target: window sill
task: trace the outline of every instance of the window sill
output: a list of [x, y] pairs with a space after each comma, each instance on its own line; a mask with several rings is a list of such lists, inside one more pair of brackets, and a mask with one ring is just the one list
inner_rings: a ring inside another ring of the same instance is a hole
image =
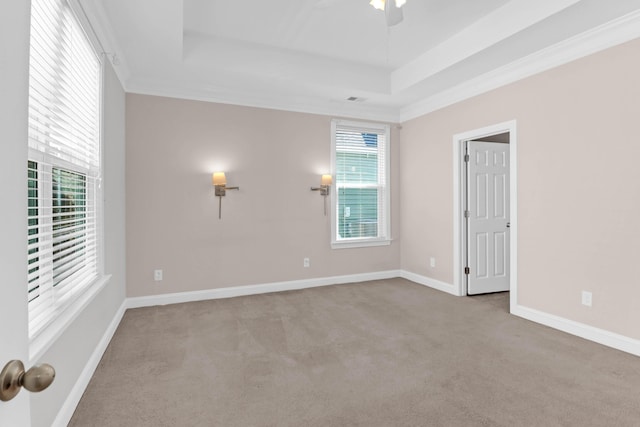
[[364, 247], [387, 246], [391, 244], [392, 240], [390, 239], [365, 239], [361, 240], [356, 240], [333, 242], [331, 244], [331, 248], [334, 249], [361, 248]]
[[99, 278], [93, 283], [50, 324], [44, 328], [41, 332], [32, 339], [29, 345], [29, 365], [36, 364], [44, 354], [60, 337], [108, 283], [112, 275], [106, 275]]

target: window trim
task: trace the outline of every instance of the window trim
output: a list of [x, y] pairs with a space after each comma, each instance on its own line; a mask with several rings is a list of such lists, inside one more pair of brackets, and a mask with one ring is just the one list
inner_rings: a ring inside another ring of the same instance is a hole
[[85, 309], [106, 286], [110, 281], [112, 275], [102, 275], [85, 287], [75, 300], [68, 305], [60, 314], [47, 325], [35, 336], [30, 339], [29, 348], [29, 366], [35, 364], [46, 352], [62, 335], [73, 322], [82, 314]]
[[[390, 245], [392, 241], [391, 234], [390, 202], [391, 200], [390, 194], [391, 190], [390, 185], [390, 147], [391, 143], [390, 136], [390, 125], [381, 123], [365, 122], [337, 119], [332, 119], [331, 124], [331, 171], [334, 184], [331, 193], [331, 249], [339, 249], [383, 246]], [[364, 132], [368, 131], [385, 135], [384, 160], [385, 180], [384, 185], [383, 216], [382, 233], [384, 237], [367, 238], [354, 238], [342, 240], [337, 240], [337, 191], [336, 168], [336, 133], [339, 126], [358, 128]]]

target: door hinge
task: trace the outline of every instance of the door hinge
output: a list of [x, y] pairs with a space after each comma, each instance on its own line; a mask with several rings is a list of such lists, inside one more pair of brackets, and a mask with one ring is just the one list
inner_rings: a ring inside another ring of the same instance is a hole
[[464, 215], [465, 218], [469, 218], [470, 216], [470, 212], [469, 210], [465, 210]]
[[464, 271], [465, 275], [469, 275], [470, 273], [470, 269], [469, 267], [465, 267]]
[[465, 154], [464, 157], [464, 162], [468, 162], [467, 163], [470, 161], [470, 157], [469, 154]]

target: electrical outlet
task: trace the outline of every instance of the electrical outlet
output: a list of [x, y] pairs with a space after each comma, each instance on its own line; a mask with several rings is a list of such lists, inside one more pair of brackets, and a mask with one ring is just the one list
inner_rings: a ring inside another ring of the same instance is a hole
[[436, 261], [435, 257], [430, 257], [430, 266], [431, 268], [435, 268], [436, 266]]
[[591, 307], [592, 305], [592, 293], [588, 291], [582, 291], [582, 304], [586, 306]]
[[157, 269], [158, 270], [154, 270], [154, 280], [157, 281], [162, 281], [163, 279], [163, 270]]
[[303, 265], [306, 269], [306, 267], [310, 267], [310, 259], [306, 257], [303, 260]]

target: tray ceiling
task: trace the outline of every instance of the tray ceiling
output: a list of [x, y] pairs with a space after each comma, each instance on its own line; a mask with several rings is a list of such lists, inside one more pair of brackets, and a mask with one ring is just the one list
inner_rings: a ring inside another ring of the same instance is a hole
[[[372, 8], [366, 0], [109, 0], [76, 0], [81, 6], [105, 51], [113, 62], [126, 91], [394, 121], [409, 117], [416, 107], [475, 80], [589, 33], [594, 33], [612, 23], [636, 19], [640, 10], [640, 0], [482, 0], [408, 0], [403, 9], [404, 21], [393, 27], [386, 27], [383, 13]], [[611, 43], [639, 36], [628, 32]]]

